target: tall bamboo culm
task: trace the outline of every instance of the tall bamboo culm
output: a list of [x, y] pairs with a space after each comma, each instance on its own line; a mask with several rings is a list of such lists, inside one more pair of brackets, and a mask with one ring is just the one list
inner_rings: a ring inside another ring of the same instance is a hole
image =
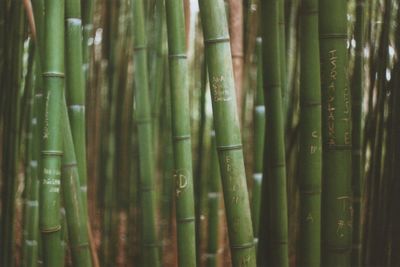
[[151, 118], [149, 92], [148, 70], [147, 57], [147, 43], [145, 31], [146, 30], [144, 12], [144, 5], [143, 0], [133, 0], [133, 16], [134, 32], [135, 36], [134, 40], [135, 100], [136, 106], [135, 113], [135, 117], [137, 124], [137, 128], [139, 148], [140, 181], [139, 185], [140, 194], [142, 238], [142, 266], [160, 266], [159, 245], [156, 226], [155, 179], [154, 173], [155, 159], [153, 153], [152, 141], [153, 139], [151, 128]]
[[84, 73], [85, 80], [87, 83], [89, 75], [90, 55], [91, 55], [90, 51], [89, 40], [93, 33], [93, 20], [94, 4], [94, 0], [83, 0], [82, 2], [81, 0], [82, 20], [82, 60], [83, 64], [82, 66]]
[[194, 205], [193, 178], [191, 147], [190, 125], [189, 94], [187, 78], [188, 73], [187, 66], [186, 45], [185, 22], [183, 4], [182, 0], [166, 0], [167, 27], [169, 56], [170, 85], [171, 93], [172, 121], [172, 133], [174, 152], [175, 174], [174, 172], [176, 199], [176, 214], [178, 241], [178, 265], [187, 267], [196, 266], [195, 214]]
[[206, 259], [206, 266], [210, 267], [214, 267], [218, 266], [219, 260], [219, 251], [219, 235], [220, 237], [219, 228], [219, 211], [221, 195], [220, 188], [221, 178], [219, 165], [218, 160], [218, 156], [216, 147], [215, 132], [216, 131], [212, 131], [211, 134], [211, 143], [210, 173], [208, 183], [208, 237]]
[[300, 141], [299, 159], [301, 157], [299, 191], [300, 189], [300, 236], [298, 245], [299, 253], [298, 261], [299, 266], [315, 267], [320, 266], [320, 252], [321, 206], [321, 186], [322, 164], [321, 125], [321, 88], [319, 54], [318, 17], [318, 0], [303, 0], [301, 4], [300, 63]]
[[77, 160], [80, 183], [80, 189], [82, 197], [83, 213], [81, 214], [87, 218], [87, 181], [86, 146], [85, 101], [85, 88], [84, 77], [82, 67], [82, 26], [80, 4], [80, 0], [65, 0], [65, 17], [66, 33], [65, 31], [66, 67], [66, 97], [71, 130], [76, 159]]
[[60, 186], [62, 147], [62, 139], [61, 130], [62, 122], [61, 118], [62, 111], [64, 80], [64, 1], [45, 0], [45, 4], [44, 43], [43, 74], [45, 106], [43, 128], [43, 133], [42, 163], [40, 191], [40, 204], [39, 209], [40, 215], [40, 228], [42, 236], [43, 254], [43, 265], [46, 267], [55, 267], [62, 266], [64, 261], [61, 255], [62, 251], [60, 240]]
[[258, 242], [259, 225], [260, 215], [261, 193], [263, 174], [263, 155], [264, 151], [265, 129], [265, 110], [263, 80], [263, 76], [262, 43], [262, 39], [259, 37], [256, 42], [257, 72], [257, 85], [255, 96], [254, 105], [254, 162], [252, 196], [252, 219], [255, 242]]
[[347, 50], [346, 46], [347, 36], [347, 1], [343, 0], [334, 1], [320, 0], [319, 5], [320, 58], [321, 66], [322, 115], [323, 175], [324, 179], [322, 186], [322, 224], [321, 239], [322, 245], [321, 266], [350, 266], [350, 257], [352, 238], [352, 202], [351, 198], [352, 152], [351, 111], [351, 97], [347, 79]]
[[38, 120], [39, 110], [37, 94], [39, 81], [41, 81], [40, 72], [38, 72], [37, 64], [39, 58], [37, 49], [34, 49], [34, 66], [32, 71], [38, 75], [34, 79], [33, 77], [32, 100], [30, 111], [30, 121], [28, 150], [29, 158], [27, 163], [29, 172], [27, 172], [26, 188], [26, 202], [24, 216], [24, 234], [25, 236], [23, 245], [22, 266], [26, 267], [37, 266], [38, 260], [38, 242], [39, 230], [38, 226], [39, 218], [39, 203], [38, 199], [39, 191], [38, 166], [38, 158], [40, 155], [40, 131], [38, 127]]
[[264, 172], [262, 188], [261, 219], [259, 224], [264, 226], [260, 228], [258, 254], [259, 266], [265, 266], [267, 265], [284, 267], [289, 265], [288, 258], [288, 219], [287, 208], [285, 146], [284, 137], [284, 120], [281, 90], [280, 44], [279, 31], [279, 0], [262, 2], [261, 8], [263, 45], [263, 67], [264, 89], [266, 112], [266, 127], [264, 159]]
[[364, 64], [363, 59], [364, 35], [364, 12], [365, 0], [356, 0], [356, 20], [354, 37], [356, 42], [355, 55], [355, 61], [352, 85], [352, 117], [353, 121], [352, 138], [353, 143], [352, 156], [353, 171], [352, 176], [353, 203], [354, 217], [353, 236], [352, 247], [351, 266], [360, 266], [361, 242], [361, 193], [363, 172], [362, 149], [363, 136], [362, 131], [362, 100], [364, 87], [363, 84], [363, 68]]
[[[90, 254], [88, 234], [86, 210], [85, 210], [82, 199], [82, 193], [80, 189], [80, 181], [77, 160], [75, 154], [72, 133], [68, 116], [66, 102], [63, 101], [62, 119], [63, 125], [63, 141], [64, 153], [62, 163], [61, 184], [63, 195], [63, 202], [65, 206], [68, 231], [68, 239], [70, 246], [73, 266], [82, 267], [88, 267], [92, 266]], [[79, 47], [81, 47], [79, 42]]]
[[206, 59], [211, 91], [215, 132], [223, 189], [227, 219], [232, 261], [233, 266], [256, 266], [255, 249], [249, 201], [246, 181], [239, 123], [236, 105], [236, 99], [229, 38], [224, 2], [221, 0], [199, 0], [201, 18], [203, 27], [206, 52]]

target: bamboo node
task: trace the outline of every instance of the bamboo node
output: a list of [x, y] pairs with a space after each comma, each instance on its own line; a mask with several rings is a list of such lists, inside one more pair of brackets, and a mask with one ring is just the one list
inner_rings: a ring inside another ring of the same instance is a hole
[[169, 54], [168, 57], [171, 58], [177, 58], [186, 59], [187, 57], [187, 55], [185, 54], [180, 53], [178, 54]]
[[173, 136], [173, 140], [176, 141], [178, 141], [187, 140], [191, 138], [191, 135], [182, 135], [178, 136]]
[[29, 246], [37, 246], [37, 244], [38, 244], [36, 240], [25, 240], [26, 245]]
[[253, 242], [246, 243], [239, 245], [232, 245], [230, 246], [232, 250], [233, 249], [238, 250], [247, 249], [251, 248], [255, 246], [255, 243], [253, 239]]
[[301, 101], [300, 103], [300, 107], [304, 108], [305, 107], [317, 107], [322, 106], [321, 102], [315, 102], [311, 101], [309, 102]]
[[77, 167], [77, 163], [76, 162], [72, 162], [70, 163], [62, 164], [62, 169], [67, 169], [75, 167]]
[[89, 243], [87, 242], [82, 242], [84, 243], [80, 243], [74, 246], [71, 246], [72, 249], [82, 250], [80, 249], [85, 248], [89, 247]]
[[326, 249], [329, 251], [336, 253], [349, 253], [347, 252], [351, 251], [351, 246], [345, 247], [338, 247], [325, 244]]
[[188, 217], [184, 218], [181, 218], [177, 219], [178, 223], [188, 223], [193, 222], [195, 221], [195, 217]]
[[27, 206], [32, 207], [37, 207], [38, 205], [38, 201], [36, 200], [27, 200], [26, 202]]
[[82, 24], [82, 22], [80, 18], [67, 18], [66, 21], [71, 24], [75, 26], [81, 26]]
[[242, 144], [234, 144], [234, 145], [218, 146], [217, 145], [217, 150], [219, 151], [223, 151], [238, 150], [242, 149]]
[[42, 75], [44, 77], [55, 77], [64, 78], [65, 76], [65, 74], [61, 72], [51, 71], [49, 72], [43, 72]]
[[44, 156], [61, 156], [63, 155], [63, 151], [53, 150], [45, 150], [40, 153]]
[[339, 33], [333, 33], [329, 34], [322, 34], [320, 35], [320, 39], [336, 39], [334, 38], [341, 39], [347, 39], [347, 34]]
[[41, 232], [46, 234], [47, 233], [53, 233], [59, 231], [61, 229], [61, 225], [58, 225], [56, 226], [44, 229], [42, 227]]
[[213, 44], [217, 43], [230, 42], [230, 38], [228, 37], [219, 37], [215, 38], [205, 39], [204, 42], [206, 44]]

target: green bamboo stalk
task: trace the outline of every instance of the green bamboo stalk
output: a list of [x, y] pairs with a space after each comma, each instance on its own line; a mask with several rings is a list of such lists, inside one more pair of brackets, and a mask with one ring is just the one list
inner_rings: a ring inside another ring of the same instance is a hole
[[[164, 152], [163, 153], [164, 157], [162, 165], [163, 171], [162, 179], [161, 216], [161, 230], [164, 249], [170, 249], [167, 245], [171, 243], [171, 226], [170, 226], [172, 210], [172, 201], [174, 190], [173, 171], [174, 173], [174, 159], [172, 139], [172, 130], [171, 109], [170, 90], [164, 90], [163, 107], [163, 113], [162, 126], [161, 132], [163, 133], [162, 144]], [[168, 71], [164, 69], [165, 73], [165, 76], [168, 76]], [[165, 264], [164, 260], [162, 264]]]
[[220, 0], [200, 0], [199, 4], [204, 33], [204, 40], [206, 48], [206, 59], [209, 76], [212, 100], [216, 138], [225, 203], [227, 214], [228, 229], [233, 266], [256, 266], [254, 241], [249, 201], [247, 189], [239, 123], [236, 105], [236, 100], [229, 37], [225, 10], [224, 1]]
[[300, 76], [300, 148], [298, 156], [302, 162], [299, 166], [300, 178], [299, 188], [300, 192], [300, 235], [298, 247], [299, 251], [299, 266], [320, 266], [320, 240], [321, 218], [321, 185], [322, 165], [321, 132], [321, 87], [319, 57], [318, 12], [318, 0], [303, 0], [301, 11]]
[[32, 59], [32, 73], [26, 75], [32, 75], [29, 82], [31, 85], [31, 93], [29, 117], [27, 152], [28, 156], [27, 161], [27, 169], [25, 187], [25, 193], [26, 195], [25, 200], [23, 240], [22, 257], [22, 266], [37, 266], [38, 248], [38, 244], [37, 240], [39, 232], [38, 229], [38, 185], [38, 163], [40, 135], [37, 123], [38, 109], [36, 94], [37, 83], [41, 76], [37, 76], [35, 81], [36, 63], [39, 59], [37, 50], [31, 48], [29, 52]]
[[243, 98], [245, 94], [243, 91], [244, 52], [243, 30], [244, 26], [243, 11], [243, 0], [228, 0], [229, 10], [229, 21], [230, 37], [232, 57], [233, 66], [235, 83], [238, 110], [239, 118], [241, 118], [242, 110]]
[[322, 110], [322, 124], [323, 166], [322, 174], [324, 178], [322, 200], [322, 245], [321, 266], [350, 266], [350, 256], [352, 236], [351, 167], [352, 160], [351, 155], [352, 144], [351, 121], [351, 105], [350, 92], [347, 80], [347, 51], [346, 47], [347, 33], [347, 1], [341, 0], [336, 1], [320, 0], [319, 5], [320, 60], [321, 66]]
[[185, 25], [183, 3], [181, 0], [166, 0], [167, 29], [169, 56], [169, 61], [172, 119], [172, 133], [174, 153], [175, 173], [174, 175], [176, 188], [176, 213], [178, 244], [178, 265], [188, 267], [196, 265], [195, 215], [194, 204], [193, 179], [190, 127], [189, 94], [187, 79], [188, 72], [187, 67]]
[[288, 116], [289, 99], [287, 81], [287, 76], [286, 53], [286, 36], [285, 31], [286, 33], [285, 18], [285, 0], [278, 0], [278, 16], [279, 38], [279, 48], [280, 70], [280, 75], [282, 95], [282, 108], [284, 121], [284, 125], [286, 125], [287, 116]]
[[361, 191], [361, 187], [363, 174], [362, 153], [362, 142], [363, 138], [362, 129], [362, 112], [363, 78], [363, 58], [364, 36], [364, 12], [365, 0], [356, 0], [356, 13], [355, 32], [354, 37], [356, 42], [355, 57], [352, 92], [352, 114], [353, 118], [352, 139], [353, 144], [352, 153], [353, 174], [352, 175], [353, 205], [354, 216], [352, 250], [352, 259], [351, 266], [360, 266], [361, 238]]
[[261, 8], [263, 43], [263, 70], [265, 103], [267, 116], [266, 123], [266, 127], [264, 159], [264, 168], [262, 190], [262, 200], [261, 207], [262, 213], [260, 221], [260, 225], [267, 225], [260, 229], [258, 253], [260, 266], [270, 265], [283, 267], [288, 265], [288, 228], [286, 172], [284, 132], [284, 118], [281, 84], [280, 51], [279, 18], [279, 0], [267, 1], [262, 3]]
[[86, 210], [83, 205], [82, 197], [82, 193], [80, 189], [80, 184], [78, 167], [75, 153], [73, 140], [67, 108], [65, 100], [63, 102], [62, 118], [63, 124], [63, 131], [64, 153], [62, 161], [61, 186], [63, 194], [63, 202], [65, 206], [68, 231], [68, 238], [70, 243], [73, 266], [81, 267], [88, 267], [92, 266], [88, 240], [88, 234]]
[[81, 3], [82, 17], [82, 51], [82, 67], [84, 74], [85, 81], [88, 81], [89, 74], [90, 58], [91, 52], [89, 44], [89, 40], [92, 36], [93, 34], [93, 16], [94, 4], [94, 0], [82, 0], [84, 1], [80, 1]]
[[65, 68], [66, 66], [66, 97], [69, 117], [70, 117], [71, 126], [70, 124], [73, 140], [74, 150], [78, 166], [80, 190], [82, 197], [82, 203], [83, 207], [82, 216], [85, 216], [84, 221], [87, 222], [87, 174], [86, 151], [85, 97], [85, 91], [84, 78], [81, 66], [82, 66], [82, 30], [81, 32], [82, 27], [80, 7], [80, 0], [65, 0], [65, 20], [66, 33], [65, 37], [66, 61]]
[[14, 2], [12, 1], [8, 3], [7, 16], [7, 33], [4, 39], [10, 40], [6, 44], [6, 52], [4, 60], [3, 87], [8, 89], [4, 99], [4, 111], [3, 138], [4, 151], [2, 157], [2, 171], [4, 179], [2, 182], [2, 193], [1, 206], [2, 215], [0, 221], [0, 265], [5, 266], [13, 266], [15, 261], [15, 222], [16, 198], [18, 167], [18, 162], [20, 158], [20, 147], [21, 133], [20, 129], [21, 115], [21, 105], [24, 105], [21, 98], [23, 70], [23, 57], [24, 51], [23, 47], [24, 39], [24, 18], [22, 1]]
[[219, 237], [219, 212], [220, 200], [221, 196], [220, 189], [221, 178], [219, 165], [218, 162], [218, 157], [215, 137], [215, 133], [213, 130], [211, 133], [212, 144], [211, 151], [211, 157], [210, 162], [211, 162], [209, 179], [208, 182], [208, 238], [206, 260], [206, 266], [210, 267], [214, 267], [218, 266], [218, 259]]
[[148, 64], [147, 66], [147, 43], [145, 29], [146, 31], [143, 0], [133, 0], [134, 36], [134, 47], [135, 91], [135, 104], [136, 102], [135, 116], [137, 123], [139, 150], [141, 211], [142, 219], [142, 266], [159, 266], [160, 262], [156, 224], [155, 182], [154, 169], [154, 156], [152, 152], [152, 140], [151, 117], [149, 97]]
[[262, 45], [262, 39], [258, 37], [256, 42], [257, 64], [257, 85], [254, 103], [254, 153], [253, 159], [254, 165], [253, 174], [252, 201], [251, 205], [252, 215], [252, 219], [255, 242], [257, 243], [258, 239], [260, 215], [261, 192], [263, 173], [263, 154], [264, 150], [265, 128], [265, 107], [263, 87], [263, 78]]
[[45, 107], [43, 131], [43, 145], [41, 154], [43, 165], [41, 172], [42, 177], [40, 187], [40, 229], [42, 234], [43, 246], [43, 262], [44, 266], [55, 267], [63, 265], [63, 258], [61, 258], [60, 235], [60, 189], [61, 164], [62, 150], [61, 121], [64, 80], [64, 1], [58, 1], [46, 0], [45, 3], [46, 16], [44, 32], [44, 49], [43, 74], [45, 94]]
[[114, 266], [115, 260], [113, 246], [117, 225], [116, 221], [118, 217], [114, 216], [115, 212], [116, 187], [115, 176], [115, 163], [116, 141], [115, 132], [116, 128], [117, 92], [117, 86], [118, 82], [116, 69], [118, 68], [117, 62], [118, 28], [118, 18], [120, 11], [116, 1], [106, 1], [106, 16], [107, 20], [105, 30], [105, 51], [107, 59], [107, 98], [108, 98], [106, 111], [105, 122], [104, 124], [108, 126], [107, 133], [104, 141], [107, 145], [104, 161], [104, 179], [102, 183], [104, 195], [103, 203], [104, 205], [103, 213], [102, 238], [102, 244], [101, 264], [107, 267]]
[[156, 49], [153, 61], [153, 66], [151, 75], [152, 79], [150, 81], [150, 88], [151, 102], [153, 106], [152, 117], [153, 121], [152, 126], [156, 151], [158, 151], [158, 136], [159, 132], [160, 116], [161, 98], [164, 80], [164, 68], [166, 63], [165, 56], [165, 41], [164, 43], [165, 35], [164, 23], [165, 21], [165, 9], [163, 0], [156, 0], [156, 11], [155, 9], [156, 17], [155, 27], [156, 37]]
[[[36, 56], [35, 63], [36, 73], [35, 88], [36, 92], [35, 98], [37, 125], [37, 132], [34, 138], [37, 143], [37, 156], [36, 154], [38, 169], [38, 186], [35, 199], [39, 201], [39, 197], [41, 177], [40, 172], [42, 169], [43, 163], [40, 155], [43, 145], [42, 131], [44, 123], [44, 114], [45, 108], [44, 89], [42, 73], [42, 68], [44, 60], [44, 0], [31, 0], [34, 15], [36, 35]], [[36, 209], [37, 216], [36, 225], [32, 225], [32, 240], [37, 240], [38, 246], [37, 264], [42, 263], [43, 253], [41, 236], [39, 233], [39, 206]]]

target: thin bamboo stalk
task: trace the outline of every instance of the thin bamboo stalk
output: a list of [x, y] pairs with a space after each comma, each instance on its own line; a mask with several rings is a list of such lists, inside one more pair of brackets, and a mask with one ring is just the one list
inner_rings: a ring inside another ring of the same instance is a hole
[[30, 83], [32, 83], [31, 93], [30, 114], [28, 137], [27, 152], [28, 156], [27, 161], [27, 176], [25, 184], [26, 195], [24, 217], [24, 233], [22, 261], [22, 266], [31, 267], [37, 266], [38, 248], [38, 241], [37, 241], [39, 232], [38, 229], [38, 194], [39, 190], [38, 169], [38, 161], [39, 153], [40, 135], [37, 121], [38, 111], [38, 105], [36, 95], [37, 84], [40, 79], [40, 74], [35, 79], [34, 77], [37, 72], [36, 64], [39, 58], [37, 50], [31, 48], [30, 57], [33, 57], [32, 61], [32, 77]]
[[93, 34], [93, 22], [94, 0], [83, 0], [82, 2], [81, 0], [82, 20], [82, 27], [83, 25], [82, 32], [82, 63], [83, 61], [82, 68], [83, 68], [85, 81], [88, 82], [89, 77], [89, 73], [90, 59], [91, 53], [89, 41]]
[[264, 172], [262, 188], [262, 197], [261, 210], [263, 211], [261, 216], [260, 225], [267, 225], [260, 228], [258, 253], [259, 263], [261, 267], [267, 264], [274, 266], [288, 266], [288, 221], [287, 206], [286, 167], [284, 133], [284, 114], [282, 100], [280, 56], [279, 8], [279, 0], [262, 2], [261, 8], [263, 45], [263, 66], [264, 92], [266, 111], [267, 116], [266, 123], [266, 130], [264, 150]]
[[346, 46], [347, 36], [347, 1], [341, 0], [335, 1], [319, 0], [319, 25], [320, 47], [322, 102], [322, 124], [323, 166], [322, 174], [324, 178], [322, 188], [322, 226], [321, 239], [322, 245], [321, 266], [350, 266], [350, 258], [352, 235], [351, 169], [351, 151], [352, 147], [351, 118], [351, 98], [347, 78], [347, 50]]
[[[8, 25], [6, 32], [5, 39], [10, 40], [6, 46], [5, 53], [3, 79], [2, 87], [8, 89], [3, 101], [4, 106], [2, 111], [4, 115], [4, 123], [3, 121], [4, 133], [3, 138], [4, 150], [2, 160], [4, 179], [1, 186], [2, 192], [1, 207], [2, 215], [0, 221], [0, 247], [2, 248], [0, 252], [0, 265], [5, 266], [13, 266], [15, 261], [15, 238], [16, 198], [18, 162], [20, 155], [20, 142], [21, 134], [20, 130], [21, 116], [21, 105], [26, 104], [22, 102], [20, 92], [22, 91], [23, 63], [23, 52], [24, 24], [23, 7], [21, 1], [9, 2], [6, 20]], [[11, 27], [16, 30], [10, 31]]]
[[65, 0], [65, 7], [66, 33], [65, 37], [66, 61], [65, 65], [66, 67], [66, 97], [69, 117], [71, 122], [70, 127], [72, 135], [75, 154], [78, 166], [80, 191], [83, 198], [81, 198], [83, 207], [82, 214], [85, 226], [87, 223], [87, 175], [86, 152], [86, 135], [85, 112], [85, 95], [84, 74], [82, 70], [82, 30], [81, 32], [82, 27], [80, 7], [80, 0]]
[[362, 141], [363, 137], [362, 128], [362, 109], [363, 87], [363, 67], [364, 29], [364, 12], [365, 0], [356, 0], [356, 20], [354, 37], [356, 42], [355, 55], [355, 61], [353, 77], [352, 100], [352, 113], [353, 119], [352, 138], [353, 145], [352, 152], [353, 174], [352, 179], [353, 201], [353, 219], [354, 223], [353, 227], [352, 266], [360, 266], [361, 238], [361, 187], [363, 174], [362, 153]]
[[[90, 254], [90, 250], [88, 238], [87, 217], [86, 211], [83, 204], [80, 183], [78, 165], [75, 153], [71, 128], [65, 99], [62, 104], [63, 108], [62, 112], [63, 130], [64, 153], [62, 161], [61, 186], [63, 193], [63, 202], [65, 206], [66, 216], [68, 231], [68, 237], [70, 244], [73, 266], [82, 267], [88, 267], [92, 266]], [[82, 47], [79, 42], [79, 47]]]
[[152, 152], [152, 140], [151, 115], [149, 97], [148, 64], [147, 66], [147, 42], [145, 32], [146, 28], [144, 12], [144, 5], [143, 0], [133, 0], [134, 35], [135, 33], [134, 44], [135, 96], [136, 109], [134, 110], [137, 124], [139, 147], [140, 189], [142, 224], [142, 266], [160, 266], [159, 247], [156, 226], [155, 182], [154, 170], [154, 156]]
[[253, 162], [254, 160], [253, 172], [252, 203], [251, 203], [253, 227], [255, 242], [258, 242], [259, 224], [260, 216], [261, 193], [263, 174], [263, 158], [265, 134], [265, 107], [263, 87], [263, 77], [262, 44], [262, 38], [257, 38], [256, 48], [257, 56], [257, 85], [254, 103], [254, 151]]
[[236, 93], [238, 112], [239, 116], [242, 114], [242, 107], [244, 94], [243, 89], [243, 79], [244, 47], [243, 49], [244, 43], [243, 37], [244, 33], [243, 30], [244, 26], [243, 11], [243, 0], [229, 0], [229, 23], [230, 37], [232, 57], [233, 66], [235, 82]]
[[300, 195], [300, 235], [298, 247], [299, 251], [299, 266], [320, 266], [320, 240], [321, 218], [321, 186], [322, 164], [321, 125], [321, 87], [319, 57], [318, 12], [318, 0], [303, 0], [301, 10], [300, 78], [300, 148], [298, 156], [303, 161], [300, 165], [300, 181], [299, 185]]
[[219, 229], [219, 211], [221, 195], [220, 188], [221, 179], [220, 170], [218, 162], [218, 157], [215, 136], [215, 131], [212, 131], [211, 134], [212, 143], [211, 152], [211, 162], [209, 179], [208, 184], [208, 238], [206, 260], [206, 266], [210, 267], [214, 267], [218, 266], [219, 244], [219, 236], [220, 238]]
[[45, 107], [43, 131], [43, 145], [41, 154], [43, 165], [41, 172], [40, 197], [40, 204], [39, 209], [40, 215], [40, 229], [42, 234], [43, 246], [43, 262], [44, 266], [58, 267], [63, 265], [63, 259], [61, 256], [60, 232], [61, 228], [60, 221], [60, 186], [62, 147], [61, 124], [62, 105], [64, 81], [64, 1], [58, 1], [46, 0], [45, 3], [46, 16], [44, 32], [44, 49], [43, 74], [45, 94]]
[[201, 0], [199, 2], [204, 34], [204, 41], [206, 48], [206, 58], [211, 90], [214, 120], [214, 125], [216, 133], [216, 140], [220, 166], [226, 210], [229, 236], [233, 266], [256, 266], [254, 241], [249, 201], [246, 181], [239, 123], [236, 105], [236, 99], [228, 29], [224, 3], [222, 0]]
[[279, 39], [279, 50], [280, 68], [282, 97], [282, 110], [284, 118], [284, 124], [286, 125], [287, 116], [288, 116], [289, 99], [287, 83], [287, 75], [286, 52], [286, 36], [285, 31], [286, 33], [285, 12], [285, 5], [284, 0], [278, 0], [278, 17]]
[[170, 80], [172, 123], [172, 135], [174, 151], [175, 174], [176, 208], [177, 233], [178, 237], [178, 266], [196, 266], [195, 216], [194, 203], [193, 178], [190, 127], [189, 95], [187, 79], [188, 72], [187, 67], [185, 22], [183, 4], [182, 0], [166, 0], [167, 27], [168, 39]]

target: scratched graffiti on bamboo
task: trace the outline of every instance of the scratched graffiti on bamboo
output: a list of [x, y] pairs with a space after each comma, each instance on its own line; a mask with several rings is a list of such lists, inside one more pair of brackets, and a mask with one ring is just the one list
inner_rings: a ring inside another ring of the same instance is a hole
[[336, 234], [341, 238], [345, 237], [346, 232], [348, 232], [352, 227], [352, 222], [353, 212], [352, 201], [350, 197], [348, 196], [341, 196], [336, 199], [342, 203], [342, 214], [338, 220], [337, 221], [337, 227]]
[[184, 171], [182, 170], [177, 170], [176, 172], [175, 170], [174, 176], [176, 188], [176, 194], [178, 198], [184, 190], [188, 187], [188, 178]]
[[335, 115], [336, 109], [334, 104], [335, 98], [336, 87], [335, 82], [337, 78], [337, 50], [332, 50], [328, 52], [330, 65], [331, 67], [329, 74], [330, 82], [329, 81], [328, 92], [328, 101], [327, 105], [328, 117], [328, 145], [335, 145], [336, 143]]
[[49, 136], [49, 115], [48, 110], [49, 106], [50, 92], [50, 90], [46, 96], [45, 111], [44, 127], [43, 132], [43, 139], [47, 139]]
[[221, 74], [221, 76], [214, 76], [212, 79], [211, 84], [213, 95], [212, 93], [213, 99], [216, 102], [224, 101], [222, 102], [229, 101], [232, 99], [229, 89], [224, 86], [224, 78]]

